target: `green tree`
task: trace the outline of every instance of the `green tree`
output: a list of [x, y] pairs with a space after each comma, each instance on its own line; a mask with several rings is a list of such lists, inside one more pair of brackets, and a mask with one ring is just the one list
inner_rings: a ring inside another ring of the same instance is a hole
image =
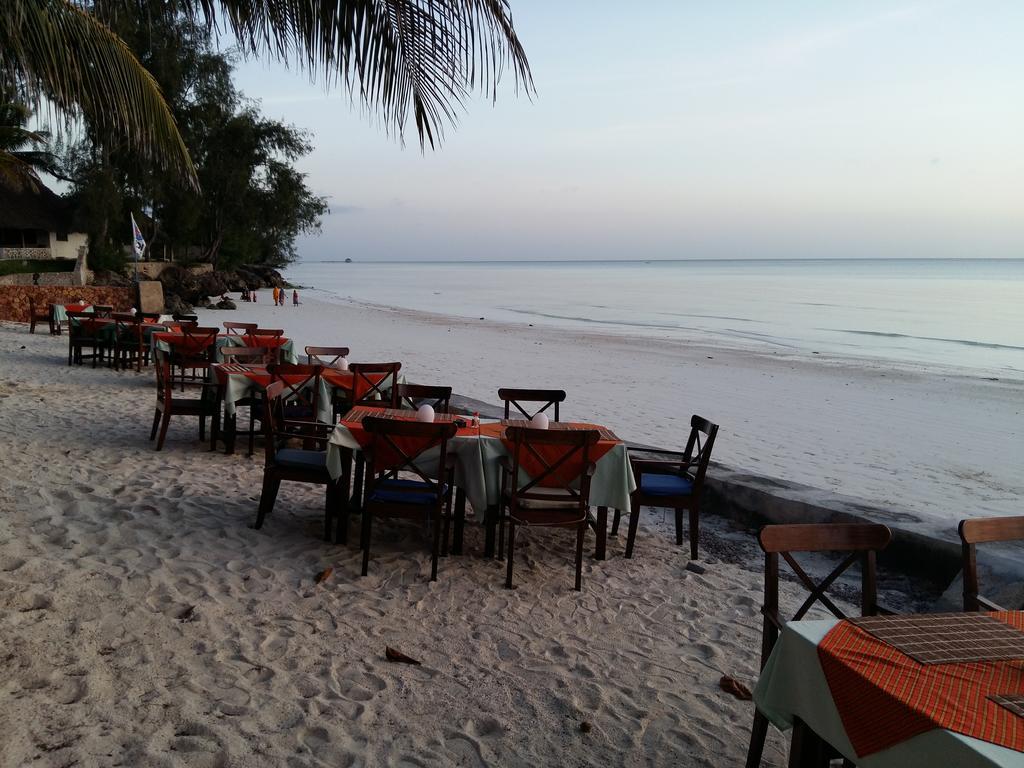
[[182, 14], [211, 30], [222, 22], [246, 55], [265, 55], [295, 65], [332, 84], [340, 83], [382, 116], [385, 126], [403, 136], [410, 112], [422, 146], [434, 146], [470, 92], [478, 88], [494, 97], [502, 72], [511, 68], [517, 82], [532, 87], [527, 59], [513, 26], [507, 0], [5, 0], [0, 18], [0, 80], [25, 87], [37, 100], [46, 99], [66, 115], [81, 115], [100, 136], [120, 142], [141, 157], [194, 182], [194, 168], [169, 107], [152, 76], [101, 18], [109, 22], [120, 14], [148, 20], [162, 14]]

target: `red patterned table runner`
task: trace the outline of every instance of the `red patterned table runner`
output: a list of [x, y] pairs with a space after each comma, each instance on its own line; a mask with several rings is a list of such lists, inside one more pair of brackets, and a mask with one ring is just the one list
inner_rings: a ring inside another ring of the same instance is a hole
[[[934, 728], [942, 728], [1018, 751], [1024, 751], [1024, 720], [988, 697], [996, 695], [1011, 696], [1024, 693], [1024, 660], [1007, 660], [921, 664], [892, 645], [847, 621], [842, 621], [828, 633], [818, 647], [819, 659], [848, 737], [859, 757], [883, 750]], [[1024, 630], [1024, 611], [986, 614], [1017, 629]]]
[[[360, 406], [350, 409], [341, 419], [341, 425], [346, 427], [362, 448], [368, 448], [374, 437], [365, 430], [362, 423], [365, 418], [369, 417], [407, 421], [416, 421], [417, 412], [411, 410], [380, 408]], [[396, 446], [408, 456], [416, 455], [437, 444], [437, 440], [416, 438], [405, 436], [389, 436]], [[401, 462], [401, 454], [384, 442], [375, 458], [375, 471], [380, 472], [394, 467]], [[434, 418], [434, 423], [469, 423], [469, 417], [452, 414], [438, 414]], [[460, 433], [467, 431], [463, 428]]]
[[[576, 448], [557, 445], [531, 443], [529, 448], [524, 449], [519, 458], [521, 469], [532, 478], [536, 478], [548, 469], [569, 456], [565, 461], [538, 484], [543, 487], [564, 487], [579, 477], [582, 470], [582, 453], [577, 451], [575, 456], [570, 456]], [[550, 422], [548, 430], [573, 431], [594, 430], [600, 433], [599, 441], [588, 449], [588, 460], [595, 463], [621, 441], [608, 429], [599, 425], [568, 422]], [[530, 421], [503, 421], [504, 426], [530, 427]], [[514, 450], [514, 444], [502, 435], [502, 440], [510, 455]]]

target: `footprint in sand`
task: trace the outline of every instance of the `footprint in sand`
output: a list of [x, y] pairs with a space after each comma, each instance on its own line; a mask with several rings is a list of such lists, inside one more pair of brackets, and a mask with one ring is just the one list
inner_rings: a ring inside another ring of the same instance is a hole
[[316, 759], [322, 761], [333, 768], [346, 768], [354, 764], [356, 760], [355, 756], [332, 744], [329, 732], [324, 727], [302, 728], [299, 737], [300, 749], [308, 750]]
[[24, 559], [6, 556], [0, 556], [0, 571], [5, 572], [12, 572], [17, 570], [24, 566], [26, 562]]

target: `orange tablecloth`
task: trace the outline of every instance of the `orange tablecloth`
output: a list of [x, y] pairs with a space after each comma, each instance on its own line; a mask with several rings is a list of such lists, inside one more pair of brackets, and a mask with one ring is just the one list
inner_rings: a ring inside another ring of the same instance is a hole
[[[1019, 751], [1024, 751], [1024, 720], [986, 697], [995, 694], [1024, 694], [1024, 660], [923, 665], [853, 624], [843, 621], [836, 625], [818, 646], [819, 659], [847, 735], [858, 756], [870, 755], [934, 728], [942, 728]], [[999, 620], [1024, 631], [1024, 611], [989, 614]]]

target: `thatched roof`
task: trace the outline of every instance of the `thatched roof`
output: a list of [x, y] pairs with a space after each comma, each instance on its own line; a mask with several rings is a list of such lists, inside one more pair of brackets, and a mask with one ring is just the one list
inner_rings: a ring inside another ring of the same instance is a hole
[[50, 231], [74, 231], [74, 207], [71, 202], [60, 197], [40, 183], [34, 189], [28, 185], [16, 186], [0, 177], [0, 228], [9, 229], [29, 229]]

